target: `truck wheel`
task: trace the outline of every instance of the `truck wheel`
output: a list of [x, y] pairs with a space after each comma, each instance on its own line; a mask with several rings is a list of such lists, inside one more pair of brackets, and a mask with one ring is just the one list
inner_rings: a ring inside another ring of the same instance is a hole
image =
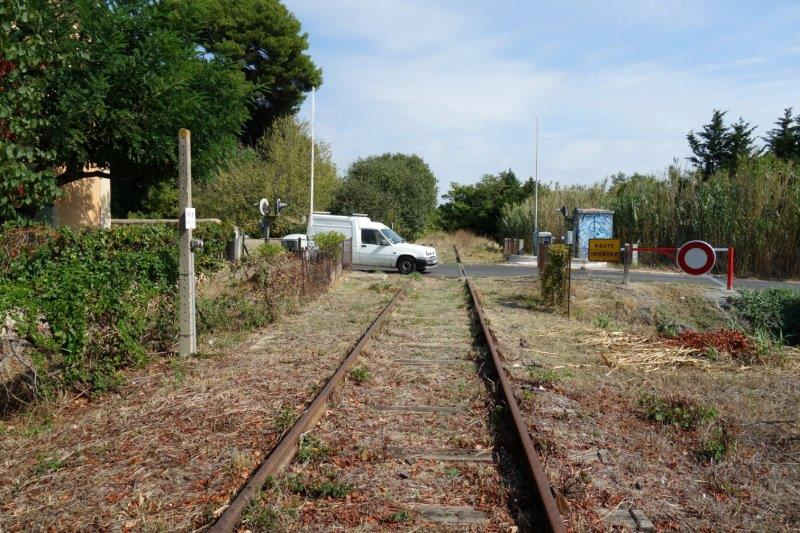
[[402, 257], [398, 260], [397, 267], [400, 273], [406, 275], [411, 273], [415, 271], [416, 266], [416, 262], [413, 258], [409, 257]]

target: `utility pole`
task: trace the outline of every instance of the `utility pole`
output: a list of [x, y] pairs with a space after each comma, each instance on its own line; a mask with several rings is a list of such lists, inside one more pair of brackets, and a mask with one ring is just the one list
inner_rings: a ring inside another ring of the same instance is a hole
[[536, 120], [536, 128], [535, 157], [535, 195], [534, 218], [534, 232], [532, 240], [532, 249], [534, 257], [538, 255], [538, 236], [539, 232], [538, 221], [538, 188], [539, 184], [538, 165], [539, 128], [539, 120], [537, 115]]
[[179, 214], [179, 279], [179, 355], [184, 356], [194, 355], [197, 351], [196, 334], [196, 319], [194, 254], [192, 250], [192, 231], [196, 225], [195, 211], [192, 205], [191, 160], [191, 135], [189, 129], [181, 128], [179, 132]]
[[309, 215], [307, 227], [307, 234], [310, 233], [314, 208], [314, 181], [315, 159], [315, 88], [312, 86], [311, 113], [311, 151], [310, 174], [310, 200]]

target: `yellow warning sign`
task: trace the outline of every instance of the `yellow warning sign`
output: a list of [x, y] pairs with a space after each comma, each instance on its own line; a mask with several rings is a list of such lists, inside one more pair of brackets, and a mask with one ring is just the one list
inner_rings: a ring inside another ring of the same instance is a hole
[[589, 261], [615, 262], [621, 262], [621, 243], [620, 239], [589, 239], [588, 258]]

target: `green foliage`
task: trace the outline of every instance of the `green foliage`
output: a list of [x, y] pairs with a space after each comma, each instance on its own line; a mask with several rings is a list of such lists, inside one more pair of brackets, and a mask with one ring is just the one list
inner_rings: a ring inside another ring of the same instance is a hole
[[346, 497], [352, 489], [350, 485], [340, 482], [335, 479], [319, 480], [312, 481], [303, 479], [300, 476], [294, 475], [288, 478], [288, 487], [290, 491], [308, 498], [317, 499], [325, 498], [338, 499], [342, 499]]
[[484, 175], [480, 182], [470, 185], [461, 185], [451, 182], [451, 189], [442, 197], [447, 201], [439, 207], [440, 223], [445, 230], [452, 231], [459, 229], [466, 229], [478, 234], [498, 239], [502, 236], [501, 222], [503, 205], [514, 204], [522, 201], [533, 192], [533, 183], [530, 179], [523, 186], [511, 170], [505, 170], [496, 175]]
[[[122, 367], [142, 362], [150, 352], [170, 352], [176, 334], [174, 322], [177, 263], [176, 232], [174, 228], [153, 226], [125, 227], [108, 231], [89, 231], [76, 233], [64, 228], [57, 232], [41, 228], [5, 226], [0, 234], [0, 248], [9, 252], [0, 262], [0, 317], [10, 313], [18, 319], [21, 332], [33, 345], [36, 351], [34, 361], [42, 387], [60, 386], [102, 390], [115, 386], [117, 371]], [[211, 256], [222, 249], [209, 240], [205, 249], [197, 255], [197, 269], [208, 271], [216, 268], [222, 258]]]
[[562, 378], [559, 373], [554, 370], [531, 365], [528, 369], [529, 380], [531, 385], [536, 386], [550, 387]]
[[352, 164], [344, 181], [336, 193], [331, 206], [332, 211], [346, 216], [356, 212], [367, 213], [372, 219], [385, 223], [407, 239], [412, 241], [419, 237], [428, 224], [436, 207], [437, 191], [437, 180], [426, 163], [418, 155], [394, 154], [387, 153], [382, 155], [360, 159]]
[[[236, 144], [237, 136], [248, 116], [247, 104], [254, 89], [237, 64], [223, 57], [198, 55], [195, 34], [171, 28], [167, 21], [168, 5], [147, 0], [130, 0], [121, 3], [84, 0], [57, 2], [38, 0], [31, 2], [16, 1], [3, 4], [2, 20], [21, 22], [3, 24], [0, 36], [4, 59], [14, 67], [1, 81], [0, 117], [6, 136], [19, 146], [3, 148], [4, 160], [0, 165], [14, 171], [15, 183], [10, 188], [21, 192], [9, 202], [4, 194], [0, 220], [29, 216], [52, 199], [54, 185], [83, 177], [88, 164], [110, 169], [114, 190], [112, 210], [119, 215], [139, 209], [149, 187], [176, 175], [177, 129], [183, 126], [193, 131], [193, 168], [196, 178], [207, 176]], [[57, 178], [51, 170], [60, 165], [63, 172]]]
[[300, 440], [296, 457], [298, 462], [303, 463], [318, 462], [327, 458], [331, 452], [330, 448], [318, 438], [311, 435], [304, 435]]
[[196, 36], [196, 42], [209, 53], [239, 67], [246, 78], [255, 88], [249, 111], [249, 117], [242, 134], [243, 141], [252, 147], [277, 118], [295, 113], [304, 99], [304, 94], [314, 87], [319, 87], [322, 81], [321, 71], [314, 64], [308, 54], [308, 35], [301, 32], [301, 24], [279, 0], [194, 0], [190, 2], [179, 0], [166, 0], [167, 5], [173, 10], [170, 17], [173, 24]]
[[272, 243], [266, 243], [258, 246], [254, 253], [256, 261], [267, 265], [271, 265], [277, 262], [282, 257], [286, 255], [286, 251], [280, 244]]
[[501, 211], [501, 236], [508, 237], [524, 239], [526, 243], [530, 243], [534, 230], [534, 203], [533, 198], [529, 198], [519, 203], [509, 203], [502, 206]]
[[276, 428], [279, 432], [283, 432], [293, 425], [298, 416], [294, 409], [288, 406], [283, 406], [277, 414], [275, 422]]
[[717, 417], [716, 409], [700, 405], [689, 399], [675, 396], [663, 397], [652, 394], [645, 394], [639, 400], [638, 404], [644, 418], [648, 420], [666, 425], [673, 425], [684, 430], [694, 430], [702, 423]]
[[703, 437], [699, 447], [695, 452], [697, 459], [702, 462], [709, 463], [722, 461], [724, 458], [735, 445], [735, 440], [729, 429], [723, 422], [719, 422], [708, 427], [706, 433]]
[[[737, 275], [755, 274], [768, 277], [800, 275], [800, 252], [795, 244], [800, 241], [800, 167], [790, 161], [782, 161], [771, 155], [742, 160], [734, 176], [724, 171], [705, 181], [672, 168], [664, 180], [651, 177], [617, 177], [611, 189], [608, 204], [615, 212], [615, 231], [624, 241], [645, 243], [652, 246], [675, 246], [692, 239], [702, 239], [715, 244], [735, 247], [735, 265]], [[659, 260], [645, 255], [639, 259], [644, 261]]]
[[370, 378], [370, 374], [368, 369], [364, 367], [356, 367], [351, 370], [350, 375], [351, 379], [358, 384], [362, 384]]
[[740, 317], [749, 324], [753, 332], [765, 331], [788, 344], [800, 344], [800, 292], [784, 289], [769, 289], [764, 291], [748, 290], [740, 291], [740, 296], [732, 298], [731, 302]]
[[256, 500], [252, 500], [243, 514], [242, 520], [244, 524], [259, 531], [275, 531], [280, 523], [280, 513], [271, 507], [266, 505], [263, 501]]
[[388, 517], [387, 521], [390, 523], [404, 523], [410, 521], [410, 514], [406, 511], [398, 511], [393, 513]]
[[325, 257], [333, 259], [338, 259], [341, 255], [343, 250], [342, 245], [345, 239], [345, 236], [337, 232], [327, 232], [314, 235], [313, 240], [322, 255]]
[[687, 136], [687, 140], [694, 156], [688, 158], [700, 172], [704, 180], [708, 179], [720, 170], [726, 170], [734, 174], [740, 159], [750, 157], [754, 151], [753, 146], [754, 141], [752, 134], [755, 128], [751, 126], [740, 118], [738, 122], [729, 127], [724, 124], [724, 117], [726, 113], [714, 109], [710, 124], [704, 125], [702, 131], [696, 135], [691, 130]]
[[569, 255], [569, 249], [568, 245], [557, 244], [549, 246], [548, 256], [544, 270], [540, 275], [541, 293], [542, 300], [549, 305], [559, 306], [565, 303], [568, 297]]
[[600, 313], [595, 317], [594, 321], [594, 325], [599, 328], [604, 329], [610, 328], [611, 321], [611, 317], [604, 313]]
[[198, 317], [198, 332], [203, 333], [221, 331], [244, 331], [265, 326], [274, 318], [270, 309], [259, 302], [234, 294], [222, 294], [212, 298], [198, 297], [196, 302]]
[[786, 160], [792, 159], [796, 160], [800, 160], [800, 116], [792, 117], [792, 107], [784, 109], [784, 115], [779, 117], [775, 124], [776, 128], [770, 130], [765, 138], [768, 150], [778, 158]]
[[78, 42], [68, 38], [77, 15], [73, 6], [65, 6], [58, 13], [47, 0], [11, 0], [0, 3], [0, 98], [0, 214], [0, 222], [32, 217], [40, 207], [53, 201], [57, 194], [54, 167], [59, 160], [58, 155], [47, 138], [47, 133], [58, 125], [53, 113], [53, 102], [47, 93], [54, 82], [55, 72], [68, 67], [78, 56]]
[[[206, 216], [217, 217], [238, 226], [251, 235], [260, 235], [260, 214], [255, 206], [262, 197], [268, 199], [273, 206], [277, 197], [290, 204], [272, 224], [271, 235], [282, 235], [302, 224], [309, 211], [310, 137], [308, 124], [290, 116], [278, 119], [255, 148], [240, 148], [215, 175], [211, 181], [200, 184], [195, 192], [194, 202], [199, 212]], [[316, 210], [328, 209], [333, 193], [339, 183], [330, 148], [327, 144], [317, 141], [315, 145], [315, 170], [314, 205]]]
[[62, 460], [55, 458], [43, 456], [39, 456], [37, 462], [36, 466], [34, 468], [34, 473], [37, 475], [41, 475], [46, 474], [60, 470], [63, 466], [64, 462]]

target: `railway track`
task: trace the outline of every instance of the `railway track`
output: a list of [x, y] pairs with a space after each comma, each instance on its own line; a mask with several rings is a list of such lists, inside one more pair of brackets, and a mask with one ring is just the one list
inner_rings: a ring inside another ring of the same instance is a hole
[[463, 281], [425, 279], [408, 283], [380, 313], [294, 426], [290, 429], [211, 528], [213, 532], [233, 532], [245, 520], [242, 530], [263, 528], [296, 531], [564, 531], [563, 523], [509, 384], [498, 351], [480, 303], [480, 297], [459, 261]]

